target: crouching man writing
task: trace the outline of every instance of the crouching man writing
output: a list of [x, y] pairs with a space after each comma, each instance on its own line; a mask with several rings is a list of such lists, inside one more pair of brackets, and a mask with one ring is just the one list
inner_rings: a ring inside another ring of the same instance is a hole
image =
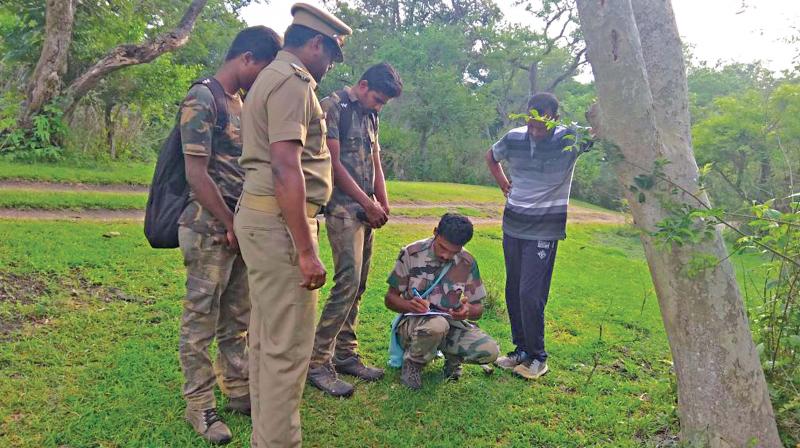
[[454, 381], [461, 377], [461, 363], [488, 364], [497, 358], [499, 351], [498, 343], [468, 320], [478, 320], [484, 311], [482, 301], [486, 295], [475, 259], [463, 247], [473, 236], [473, 224], [464, 216], [448, 212], [441, 219], [432, 237], [412, 243], [401, 250], [394, 269], [387, 280], [389, 287], [385, 300], [386, 307], [400, 314], [393, 323], [390, 365], [397, 367], [402, 363], [401, 382], [411, 389], [420, 389], [422, 385], [421, 372], [424, 366], [435, 358], [437, 351], [441, 350], [445, 357], [444, 376]]

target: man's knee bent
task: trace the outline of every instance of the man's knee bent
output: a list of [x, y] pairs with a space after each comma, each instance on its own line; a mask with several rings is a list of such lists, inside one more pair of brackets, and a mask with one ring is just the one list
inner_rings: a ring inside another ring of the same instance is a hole
[[446, 336], [449, 331], [450, 327], [449, 323], [446, 318], [439, 316], [435, 316], [428, 319], [423, 323], [418, 326], [415, 330], [415, 335], [420, 336], [425, 336], [443, 338]]

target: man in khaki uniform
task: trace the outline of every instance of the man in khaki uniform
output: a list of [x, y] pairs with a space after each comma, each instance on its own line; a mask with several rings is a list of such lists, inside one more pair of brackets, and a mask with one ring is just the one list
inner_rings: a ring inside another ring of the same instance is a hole
[[313, 90], [334, 62], [341, 62], [343, 37], [351, 34], [351, 29], [336, 17], [307, 4], [297, 3], [292, 8], [293, 22], [284, 35], [284, 49], [278, 53], [276, 60], [260, 73], [245, 99], [242, 123], [243, 151], [240, 163], [245, 171], [244, 189], [234, 221], [235, 230], [247, 268], [252, 309], [249, 331], [250, 386], [253, 429], [251, 447], [300, 447], [301, 435], [299, 408], [313, 342], [318, 289], [325, 283], [326, 271], [319, 257], [317, 237], [318, 227], [316, 216], [329, 199], [332, 189], [331, 161], [325, 142], [326, 127], [323, 111]]

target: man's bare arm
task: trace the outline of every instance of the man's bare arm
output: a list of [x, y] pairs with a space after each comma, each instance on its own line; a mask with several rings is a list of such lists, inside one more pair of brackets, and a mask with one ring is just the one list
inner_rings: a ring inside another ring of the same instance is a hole
[[383, 208], [386, 214], [390, 215], [390, 208], [384, 173], [382, 167], [380, 154], [380, 150], [373, 150], [373, 163], [375, 171], [375, 178], [374, 189], [376, 198]]
[[305, 182], [302, 170], [300, 157], [303, 148], [300, 141], [281, 141], [270, 144], [271, 167], [275, 184], [275, 195], [282, 214], [293, 240], [297, 251], [299, 264], [303, 277], [303, 281], [300, 286], [310, 289], [315, 289], [320, 287], [325, 283], [326, 271], [314, 248], [311, 230], [307, 222], [306, 209], [306, 197]]
[[511, 184], [505, 174], [501, 164], [494, 159], [493, 152], [490, 147], [485, 156], [485, 160], [490, 171], [496, 182], [503, 192], [505, 196], [509, 195], [511, 188]]
[[385, 297], [385, 306], [391, 310], [400, 313], [424, 313], [429, 311], [430, 303], [426, 300], [418, 298], [407, 300], [403, 298], [399, 290], [393, 287], [389, 287], [388, 291]]
[[234, 249], [238, 247], [238, 243], [233, 232], [233, 214], [226, 204], [219, 189], [210, 176], [208, 172], [209, 157], [185, 154], [185, 169], [187, 182], [192, 190], [197, 201], [225, 226], [227, 232], [228, 246]]
[[371, 227], [378, 228], [384, 225], [388, 218], [385, 211], [368, 196], [358, 185], [341, 162], [340, 155], [340, 142], [336, 139], [328, 138], [326, 142], [330, 152], [335, 185], [362, 206], [367, 214], [367, 218]]

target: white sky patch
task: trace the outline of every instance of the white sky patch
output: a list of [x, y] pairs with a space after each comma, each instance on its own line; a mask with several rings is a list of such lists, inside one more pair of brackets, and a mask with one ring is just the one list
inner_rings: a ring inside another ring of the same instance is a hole
[[[792, 36], [800, 36], [800, 0], [745, 0], [745, 7], [742, 0], [672, 0], [679, 31], [685, 43], [693, 45], [693, 52], [696, 58], [713, 64], [718, 61], [747, 63], [759, 60], [763, 61], [766, 67], [774, 71], [779, 71], [794, 68], [794, 60], [800, 49], [800, 44], [791, 44], [786, 41]], [[269, 4], [252, 4], [243, 10], [242, 16], [249, 25], [267, 25], [282, 34], [291, 22], [290, 9], [295, 0], [270, 0]], [[514, 8], [512, 0], [497, 0], [507, 20], [525, 24], [534, 22], [532, 16], [520, 8]], [[321, 6], [319, 0], [303, 0], [308, 3]]]

